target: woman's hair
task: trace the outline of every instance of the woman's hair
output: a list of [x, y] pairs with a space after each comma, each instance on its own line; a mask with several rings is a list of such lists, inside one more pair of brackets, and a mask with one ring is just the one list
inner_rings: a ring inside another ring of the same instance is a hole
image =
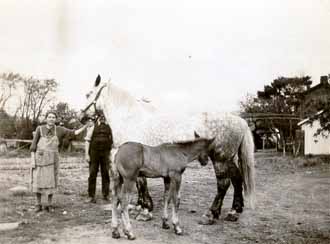
[[47, 118], [49, 114], [54, 114], [57, 119], [58, 117], [58, 116], [56, 112], [57, 111], [51, 110], [50, 110], [46, 112], [45, 118]]

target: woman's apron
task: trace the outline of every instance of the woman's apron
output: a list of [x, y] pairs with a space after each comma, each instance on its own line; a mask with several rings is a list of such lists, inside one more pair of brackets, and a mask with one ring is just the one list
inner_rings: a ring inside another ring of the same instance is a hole
[[33, 171], [33, 184], [32, 191], [36, 193], [48, 194], [52, 194], [56, 192], [58, 184], [59, 157], [59, 152], [58, 150], [59, 142], [58, 138], [56, 134], [56, 125], [54, 129], [55, 132], [53, 136], [43, 135], [42, 128], [40, 130], [41, 136], [37, 145], [36, 158], [36, 167]]

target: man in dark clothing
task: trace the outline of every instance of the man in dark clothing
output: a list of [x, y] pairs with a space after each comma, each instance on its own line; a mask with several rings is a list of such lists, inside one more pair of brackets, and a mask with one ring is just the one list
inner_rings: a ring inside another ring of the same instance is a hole
[[106, 123], [104, 115], [100, 115], [96, 120], [94, 124], [90, 126], [87, 130], [87, 134], [85, 138], [86, 143], [85, 148], [85, 155], [86, 159], [89, 163], [88, 193], [89, 197], [89, 202], [96, 203], [95, 195], [96, 187], [96, 181], [99, 168], [101, 168], [102, 184], [102, 189], [103, 199], [107, 201], [109, 200], [109, 191], [110, 179], [109, 175], [110, 163], [110, 153], [113, 143], [112, 132], [110, 126]]

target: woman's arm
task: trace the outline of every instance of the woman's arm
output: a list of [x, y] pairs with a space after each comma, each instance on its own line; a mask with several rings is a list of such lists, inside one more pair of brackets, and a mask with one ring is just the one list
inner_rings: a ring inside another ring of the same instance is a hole
[[37, 148], [37, 145], [39, 141], [41, 134], [40, 129], [41, 131], [41, 127], [39, 126], [38, 126], [34, 133], [32, 142], [30, 147], [30, 151], [32, 152], [36, 152]]
[[60, 140], [62, 140], [64, 136], [69, 136], [70, 138], [74, 138], [74, 136], [78, 135], [87, 128], [88, 125], [87, 124], [85, 125], [80, 128], [76, 130], [72, 129], [68, 129], [68, 128], [62, 126], [58, 126], [56, 127], [57, 129], [57, 135]]
[[74, 131], [74, 135], [78, 135], [85, 130], [88, 126], [88, 124], [85, 124], [84, 126]]

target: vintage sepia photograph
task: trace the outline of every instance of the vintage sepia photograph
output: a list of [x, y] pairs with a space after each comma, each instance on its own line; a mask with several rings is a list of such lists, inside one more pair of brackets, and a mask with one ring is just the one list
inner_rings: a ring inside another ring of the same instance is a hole
[[141, 0], [137, 1], [119, 0], [0, 0], [0, 244], [103, 244], [108, 243], [179, 244], [326, 244], [330, 242], [330, 0], [166, 0]]

